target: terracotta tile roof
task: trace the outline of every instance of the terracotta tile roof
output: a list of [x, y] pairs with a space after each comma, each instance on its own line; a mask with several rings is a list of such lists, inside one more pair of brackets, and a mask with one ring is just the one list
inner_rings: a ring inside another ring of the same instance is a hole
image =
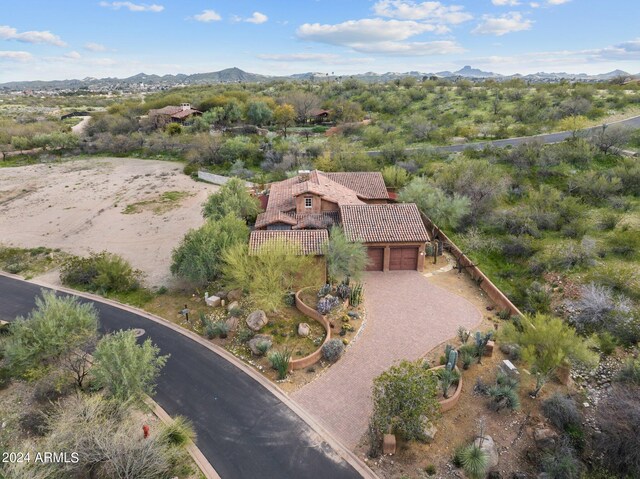
[[148, 112], [149, 116], [164, 115], [181, 119], [195, 113], [201, 113], [201, 112], [192, 108], [185, 109], [181, 106], [168, 105], [160, 109], [153, 109]]
[[416, 205], [412, 203], [399, 203], [397, 204], [358, 205], [346, 205], [340, 206], [340, 215], [343, 228], [348, 239], [352, 241], [360, 241], [369, 243], [388, 242], [426, 242], [430, 240]]
[[316, 213], [294, 214], [297, 224], [292, 229], [309, 229], [330, 228], [332, 225], [339, 224], [339, 211], [327, 211], [320, 213]]
[[322, 174], [331, 180], [348, 188], [356, 192], [360, 197], [370, 199], [387, 199], [389, 196], [381, 172], [330, 172]]
[[297, 220], [293, 217], [283, 212], [276, 210], [269, 210], [265, 212], [258, 215], [256, 220], [255, 227], [259, 229], [275, 223], [284, 223], [292, 226], [297, 224]]
[[301, 245], [303, 254], [308, 255], [323, 255], [323, 245], [328, 241], [328, 233], [326, 229], [318, 229], [314, 230], [255, 230], [251, 232], [249, 242], [249, 250], [250, 254], [254, 254], [264, 242], [274, 239], [284, 239], [292, 243]]
[[181, 110], [171, 115], [172, 118], [176, 118], [180, 119], [185, 118], [191, 115], [202, 113], [199, 111], [191, 108], [186, 110]]
[[308, 175], [308, 179], [301, 175], [282, 181], [271, 184], [267, 211], [272, 210], [276, 210], [285, 212], [295, 210], [295, 196], [308, 192], [321, 196], [327, 200], [339, 204], [365, 204], [358, 197], [356, 192], [328, 178], [321, 172], [314, 170]]

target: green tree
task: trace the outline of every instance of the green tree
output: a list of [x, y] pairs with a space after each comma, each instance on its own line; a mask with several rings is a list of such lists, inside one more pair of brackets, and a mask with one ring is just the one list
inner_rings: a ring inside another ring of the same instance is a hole
[[520, 344], [523, 361], [528, 364], [536, 378], [536, 388], [533, 393], [534, 397], [538, 395], [543, 386], [560, 366], [574, 362], [580, 362], [588, 364], [597, 363], [597, 357], [589, 348], [589, 343], [577, 335], [576, 331], [562, 320], [552, 316], [539, 314], [534, 316], [527, 316], [520, 321], [519, 326], [512, 322], [505, 325], [501, 333], [501, 337], [508, 342]]
[[224, 261], [223, 274], [226, 283], [229, 287], [247, 290], [260, 308], [276, 312], [284, 303], [285, 296], [290, 292], [309, 286], [318, 286], [322, 281], [322, 270], [313, 257], [302, 254], [301, 244], [276, 239], [263, 243], [256, 251], [250, 254], [247, 244], [239, 243], [226, 250], [223, 256]]
[[466, 197], [455, 193], [450, 196], [426, 179], [421, 177], [416, 177], [400, 191], [398, 197], [400, 201], [416, 203], [418, 209], [433, 221], [438, 227], [455, 229], [460, 225], [460, 221], [470, 213], [470, 200]]
[[231, 124], [239, 122], [242, 118], [242, 109], [239, 103], [236, 99], [231, 99], [224, 107], [224, 112], [223, 119], [226, 124]]
[[231, 214], [248, 221], [254, 221], [260, 210], [259, 201], [251, 195], [247, 189], [244, 181], [238, 178], [231, 178], [217, 193], [210, 195], [203, 207], [203, 216], [211, 220], [218, 220], [225, 216]]
[[178, 123], [170, 123], [166, 126], [165, 130], [168, 134], [172, 136], [179, 135], [182, 133], [182, 126]]
[[402, 361], [401, 363], [388, 369], [374, 380], [373, 391], [373, 398], [374, 408], [371, 420], [371, 429], [378, 437], [389, 430], [407, 440], [424, 440], [424, 429], [427, 423], [434, 420], [439, 416], [438, 387], [438, 380], [434, 373], [424, 368], [421, 362], [414, 362]]
[[249, 122], [258, 126], [261, 126], [270, 122], [273, 116], [273, 112], [266, 103], [261, 101], [252, 102], [248, 105], [247, 110], [247, 118]]
[[350, 242], [341, 228], [335, 226], [331, 228], [329, 242], [325, 245], [324, 252], [325, 258], [327, 262], [328, 275], [331, 280], [338, 281], [347, 278], [359, 279], [368, 262], [368, 257], [366, 247], [360, 242]]
[[172, 274], [198, 284], [203, 285], [218, 278], [221, 273], [223, 252], [230, 247], [238, 243], [245, 243], [249, 235], [249, 230], [244, 221], [232, 215], [228, 215], [216, 221], [208, 220], [201, 228], [192, 230], [187, 233], [178, 247], [173, 250], [171, 269]]
[[88, 342], [97, 335], [98, 315], [92, 304], [88, 303], [81, 303], [77, 298], [69, 296], [58, 296], [52, 291], [43, 290], [40, 297], [36, 298], [36, 307], [26, 318], [18, 317], [10, 326], [10, 335], [5, 343], [4, 354], [9, 367], [15, 374], [31, 377], [36, 377], [44, 371], [47, 366], [60, 360]]
[[399, 167], [395, 165], [390, 165], [383, 168], [381, 172], [386, 186], [392, 188], [402, 188], [408, 183], [410, 178], [410, 174], [403, 168]]
[[142, 400], [144, 395], [153, 396], [157, 377], [169, 356], [161, 356], [159, 348], [148, 339], [141, 344], [137, 344], [135, 333], [130, 331], [119, 331], [104, 337], [99, 341], [94, 356], [94, 362], [92, 373], [98, 385], [108, 390], [110, 396], [120, 402], [126, 402], [130, 400]]
[[274, 112], [274, 121], [282, 128], [284, 133], [285, 139], [287, 135], [287, 128], [295, 123], [296, 116], [296, 112], [293, 106], [288, 104], [284, 104], [277, 107]]

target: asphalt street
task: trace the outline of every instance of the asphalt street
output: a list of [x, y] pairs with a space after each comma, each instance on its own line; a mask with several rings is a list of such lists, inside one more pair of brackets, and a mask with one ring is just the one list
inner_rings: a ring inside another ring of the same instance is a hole
[[[196, 444], [223, 479], [265, 478], [270, 479], [354, 479], [362, 476], [293, 411], [263, 386], [234, 365], [200, 344], [160, 324], [131, 312], [107, 304], [93, 302], [100, 316], [100, 327], [102, 334], [122, 329], [141, 328], [147, 333], [139, 339], [151, 338], [164, 354], [171, 355], [159, 378], [155, 400], [172, 416], [183, 415], [193, 422], [197, 435]], [[42, 287], [0, 275], [0, 319], [11, 321], [18, 315], [27, 315], [34, 307], [36, 298]], [[81, 297], [81, 302], [92, 302]]]

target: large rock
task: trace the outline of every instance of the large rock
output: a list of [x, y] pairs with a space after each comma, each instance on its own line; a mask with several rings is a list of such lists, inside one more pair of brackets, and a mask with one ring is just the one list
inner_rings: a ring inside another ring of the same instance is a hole
[[248, 346], [254, 355], [261, 355], [262, 353], [258, 348], [258, 344], [265, 342], [269, 344], [269, 349], [272, 345], [272, 339], [270, 335], [258, 334], [251, 339], [248, 343]]
[[499, 462], [499, 455], [494, 441], [491, 436], [487, 435], [481, 438], [477, 438], [474, 442], [474, 444], [486, 453], [488, 459], [487, 464], [487, 469], [493, 469], [497, 467]]
[[422, 424], [423, 440], [428, 444], [432, 443], [435, 439], [435, 436], [438, 430], [436, 425], [426, 417], [422, 417]]
[[298, 326], [298, 335], [304, 337], [305, 337], [309, 336], [310, 332], [310, 328], [309, 324], [305, 323], [300, 323]]
[[536, 445], [539, 449], [548, 450], [554, 448], [558, 434], [554, 431], [548, 428], [536, 428], [533, 434]]
[[236, 290], [232, 290], [227, 293], [227, 300], [231, 302], [232, 301], [238, 301], [242, 296], [242, 290], [240, 289], [234, 289]]
[[264, 311], [260, 310], [256, 310], [249, 314], [249, 315], [246, 319], [247, 326], [252, 330], [258, 332], [268, 323], [268, 319]]
[[227, 311], [231, 311], [234, 309], [238, 309], [240, 306], [238, 301], [232, 301], [234, 302], [230, 302], [227, 306]]

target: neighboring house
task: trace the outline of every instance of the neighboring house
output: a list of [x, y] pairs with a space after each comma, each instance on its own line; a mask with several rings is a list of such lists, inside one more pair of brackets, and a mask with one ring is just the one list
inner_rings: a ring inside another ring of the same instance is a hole
[[148, 114], [149, 118], [153, 121], [156, 126], [162, 127], [169, 123], [178, 123], [182, 124], [189, 123], [194, 117], [203, 115], [199, 110], [193, 109], [189, 103], [184, 103], [179, 106], [166, 106], [160, 109], [155, 109], [149, 110]]
[[425, 243], [430, 240], [416, 205], [411, 203], [396, 203], [390, 199], [381, 174], [376, 172], [325, 173], [316, 170], [300, 172], [293, 178], [271, 184], [265, 212], [258, 215], [254, 230], [251, 234], [250, 247], [253, 251], [268, 238], [285, 238], [300, 242], [306, 254], [320, 255], [324, 244], [328, 239], [327, 230], [334, 225], [341, 226], [350, 240], [363, 242], [367, 248], [370, 263], [367, 269], [377, 271], [402, 270], [423, 270]]
[[309, 115], [311, 119], [312, 122], [317, 123], [322, 123], [328, 121], [331, 111], [329, 110], [322, 109], [318, 109], [314, 108], [309, 111]]

